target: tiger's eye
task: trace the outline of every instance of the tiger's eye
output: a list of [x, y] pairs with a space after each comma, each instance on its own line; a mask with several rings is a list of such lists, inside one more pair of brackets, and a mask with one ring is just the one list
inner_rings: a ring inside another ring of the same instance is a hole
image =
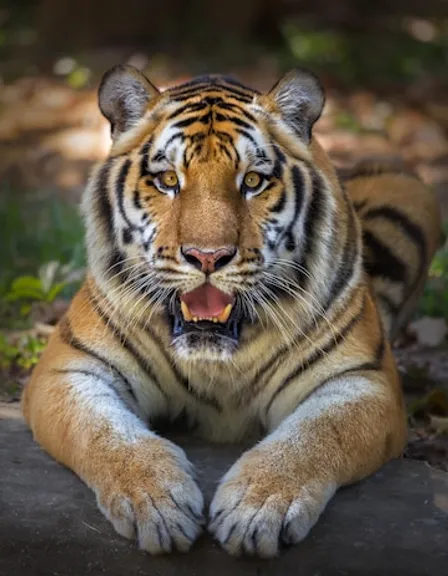
[[177, 187], [178, 183], [179, 183], [178, 178], [175, 172], [171, 170], [162, 173], [160, 177], [160, 181], [163, 186], [167, 188], [173, 188]]
[[252, 171], [247, 173], [244, 178], [244, 183], [246, 187], [251, 188], [257, 188], [261, 183], [261, 176], [257, 173]]

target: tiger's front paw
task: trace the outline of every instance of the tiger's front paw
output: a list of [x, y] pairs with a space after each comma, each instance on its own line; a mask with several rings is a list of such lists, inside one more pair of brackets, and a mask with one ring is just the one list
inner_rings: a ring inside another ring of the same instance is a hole
[[192, 476], [192, 466], [181, 449], [168, 441], [156, 438], [116, 451], [112, 463], [109, 458], [100, 474], [100, 478], [93, 487], [97, 496], [99, 508], [112, 523], [118, 533], [128, 538], [136, 537], [141, 548], [153, 554], [167, 553], [175, 549], [184, 553], [188, 550], [203, 530], [203, 496]]
[[312, 479], [305, 481], [271, 454], [267, 455], [255, 449], [244, 454], [222, 479], [210, 507], [210, 523], [208, 529], [230, 554], [237, 555], [245, 553], [266, 558], [275, 557], [278, 553], [280, 544], [294, 544], [300, 542], [309, 532], [335, 491], [335, 484], [325, 481]]

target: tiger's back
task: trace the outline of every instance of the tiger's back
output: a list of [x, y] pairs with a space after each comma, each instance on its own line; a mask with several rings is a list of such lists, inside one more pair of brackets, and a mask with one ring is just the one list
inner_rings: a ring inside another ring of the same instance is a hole
[[411, 318], [417, 306], [426, 282], [430, 263], [440, 244], [441, 234], [441, 223], [438, 202], [432, 189], [422, 183], [416, 175], [406, 170], [400, 162], [382, 160], [368, 159], [359, 163], [351, 170], [340, 175], [354, 206], [362, 226], [364, 266], [369, 276], [375, 293], [376, 299], [389, 339], [393, 342]]

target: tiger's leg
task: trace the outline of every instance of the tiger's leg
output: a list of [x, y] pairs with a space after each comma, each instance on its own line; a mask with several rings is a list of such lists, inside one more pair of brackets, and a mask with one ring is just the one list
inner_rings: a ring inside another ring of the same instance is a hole
[[98, 359], [72, 347], [62, 341], [58, 328], [24, 393], [23, 408], [26, 419], [35, 437], [45, 450], [80, 476], [95, 493], [99, 507], [120, 534], [128, 538], [137, 536], [140, 547], [154, 554], [169, 552], [174, 548], [186, 552], [201, 532], [203, 497], [192, 476], [192, 468], [181, 448], [149, 431], [131, 397], [127, 397], [124, 384], [116, 373]]
[[372, 473], [391, 458], [399, 455], [405, 444], [406, 423], [399, 393], [391, 389], [384, 376], [373, 377], [367, 372], [345, 376], [328, 382], [314, 392], [264, 440], [243, 455], [224, 476], [212, 502], [210, 512], [211, 521], [209, 529], [229, 553], [237, 556], [243, 552], [270, 558], [278, 553], [280, 543], [292, 544], [301, 541], [313, 526], [338, 487], [358, 480]]

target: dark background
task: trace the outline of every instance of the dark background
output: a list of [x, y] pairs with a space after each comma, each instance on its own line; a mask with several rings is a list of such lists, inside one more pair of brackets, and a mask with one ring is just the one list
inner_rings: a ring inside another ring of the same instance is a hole
[[9, 78], [21, 73], [48, 72], [57, 56], [70, 55], [95, 66], [103, 60], [130, 57], [136, 50], [150, 57], [165, 55], [175, 59], [178, 66], [192, 72], [209, 70], [210, 66], [224, 68], [256, 65], [261, 57], [268, 57], [282, 68], [300, 63], [309, 64], [332, 73], [337, 78], [378, 85], [388, 81], [414, 80], [424, 73], [443, 73], [446, 62], [448, 2], [443, 0], [191, 0], [96, 0], [13, 0], [5, 3], [0, 10], [2, 73]]

